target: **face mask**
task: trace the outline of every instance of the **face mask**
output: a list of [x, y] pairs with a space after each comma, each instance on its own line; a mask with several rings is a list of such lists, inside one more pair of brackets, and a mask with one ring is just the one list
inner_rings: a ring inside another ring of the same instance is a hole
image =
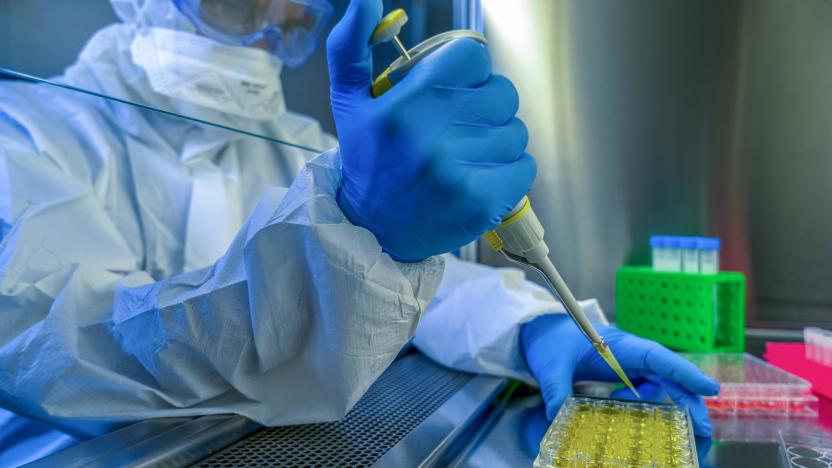
[[138, 33], [131, 45], [132, 60], [146, 72], [152, 89], [162, 95], [219, 111], [253, 119], [272, 119], [285, 112], [285, 106], [280, 79], [281, 63], [269, 53], [254, 48], [225, 45], [204, 37], [164, 28], [150, 28]]

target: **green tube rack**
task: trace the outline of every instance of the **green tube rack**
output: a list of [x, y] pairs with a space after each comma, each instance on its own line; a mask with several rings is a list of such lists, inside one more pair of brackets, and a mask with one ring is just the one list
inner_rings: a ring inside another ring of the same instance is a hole
[[693, 352], [743, 352], [745, 348], [745, 326], [746, 280], [741, 272], [722, 272], [715, 274], [704, 274], [657, 271], [649, 267], [621, 267], [616, 274], [616, 326], [623, 330], [658, 342], [672, 349]]

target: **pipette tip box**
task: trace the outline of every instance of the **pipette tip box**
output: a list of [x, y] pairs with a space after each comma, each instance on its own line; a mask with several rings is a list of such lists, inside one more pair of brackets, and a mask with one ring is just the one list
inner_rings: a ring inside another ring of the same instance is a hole
[[773, 416], [786, 415], [792, 417], [817, 417], [818, 398], [811, 393], [811, 382], [771, 365], [747, 353], [691, 353], [682, 355], [696, 365], [706, 374], [720, 383], [720, 393], [712, 397], [705, 397], [705, 402], [712, 416], [768, 415]]
[[540, 444], [540, 452], [534, 464], [535, 468], [566, 467], [613, 467], [636, 466], [665, 467], [698, 467], [692, 424], [689, 412], [685, 409], [669, 404], [660, 404], [578, 396], [571, 396], [564, 403]]

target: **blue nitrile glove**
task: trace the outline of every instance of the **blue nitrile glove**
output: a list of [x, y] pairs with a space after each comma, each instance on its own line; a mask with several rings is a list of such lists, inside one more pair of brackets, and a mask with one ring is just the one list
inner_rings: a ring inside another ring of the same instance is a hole
[[[590, 380], [616, 382], [620, 380], [603, 360], [567, 314], [554, 314], [542, 316], [522, 326], [520, 336], [521, 348], [529, 368], [539, 384], [546, 406], [547, 418], [552, 419], [568, 395], [572, 393], [573, 381]], [[695, 435], [703, 437], [711, 437], [711, 427], [704, 401], [698, 395], [712, 396], [719, 392], [719, 385], [687, 360], [657, 343], [637, 337], [609, 326], [597, 325], [598, 332], [602, 335], [623, 368], [643, 398], [650, 401], [659, 402], [665, 399], [668, 394], [675, 403], [689, 408], [693, 421]], [[614, 398], [637, 399], [630, 390], [625, 388], [612, 393]]]
[[399, 260], [416, 261], [456, 249], [476, 239], [499, 224], [501, 220], [529, 190], [537, 172], [534, 160], [524, 152], [529, 137], [524, 124], [515, 117], [519, 103], [516, 89], [506, 77], [492, 75], [490, 58], [484, 47], [473, 40], [458, 40], [443, 47], [421, 61], [391, 89], [377, 99], [371, 97], [372, 68], [369, 40], [382, 12], [382, 0], [352, 0], [343, 18], [336, 26], [327, 41], [332, 107], [340, 144], [343, 176], [337, 202], [350, 221], [373, 232], [384, 250]]

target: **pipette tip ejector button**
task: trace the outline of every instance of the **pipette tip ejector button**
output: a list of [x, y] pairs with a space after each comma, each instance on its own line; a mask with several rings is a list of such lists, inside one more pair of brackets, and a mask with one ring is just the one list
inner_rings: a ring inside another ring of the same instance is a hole
[[406, 12], [402, 9], [396, 9], [385, 16], [379, 23], [375, 29], [371, 37], [370, 45], [374, 46], [381, 43], [392, 41], [402, 56], [409, 60], [412, 58], [404, 45], [398, 37], [403, 26], [407, 23], [408, 19]]

